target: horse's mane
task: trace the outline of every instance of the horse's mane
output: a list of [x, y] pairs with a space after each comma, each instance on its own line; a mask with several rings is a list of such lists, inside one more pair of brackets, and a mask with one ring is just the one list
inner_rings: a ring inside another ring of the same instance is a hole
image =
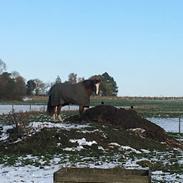
[[90, 79], [84, 80], [78, 83], [72, 84], [68, 83], [70, 82], [61, 83], [57, 83], [52, 86], [49, 91], [48, 94], [50, 94], [53, 89], [58, 88], [63, 84], [74, 85], [82, 84], [87, 90], [90, 90], [95, 91], [95, 86], [96, 84], [102, 82], [100, 81], [102, 80], [98, 79], [93, 78], [95, 79]]

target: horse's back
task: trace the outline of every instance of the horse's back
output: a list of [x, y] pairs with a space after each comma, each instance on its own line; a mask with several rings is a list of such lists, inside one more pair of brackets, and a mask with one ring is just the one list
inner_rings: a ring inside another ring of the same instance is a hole
[[53, 85], [51, 89], [50, 90], [49, 95], [51, 98], [51, 104], [52, 106], [70, 104], [84, 105], [88, 106], [89, 104], [89, 97], [86, 92], [84, 87], [81, 83], [75, 84], [64, 83], [61, 83]]

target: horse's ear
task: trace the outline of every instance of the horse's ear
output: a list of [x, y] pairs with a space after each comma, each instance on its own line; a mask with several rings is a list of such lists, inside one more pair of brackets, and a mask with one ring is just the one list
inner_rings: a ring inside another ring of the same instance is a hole
[[91, 80], [95, 83], [93, 84], [101, 83], [101, 79], [99, 78], [93, 77], [95, 78], [91, 78]]
[[97, 78], [96, 81], [96, 83], [101, 83], [101, 79], [99, 78]]

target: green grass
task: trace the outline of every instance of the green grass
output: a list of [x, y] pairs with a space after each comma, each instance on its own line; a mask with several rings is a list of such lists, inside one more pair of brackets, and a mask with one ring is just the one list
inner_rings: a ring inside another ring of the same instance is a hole
[[134, 97], [115, 97], [109, 98], [111, 97], [106, 98], [102, 97], [104, 98], [93, 98], [91, 101], [91, 105], [95, 105], [100, 104], [103, 100], [104, 104], [130, 108], [132, 105], [134, 109], [135, 110], [139, 113], [147, 117], [155, 116], [170, 117], [175, 117], [182, 116], [183, 114], [183, 99], [181, 98], [148, 98], [138, 97], [140, 98]]

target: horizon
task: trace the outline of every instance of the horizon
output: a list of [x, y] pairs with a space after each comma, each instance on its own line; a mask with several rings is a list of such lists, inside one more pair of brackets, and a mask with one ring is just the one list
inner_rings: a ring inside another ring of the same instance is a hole
[[116, 0], [87, 1], [81, 0], [76, 1], [72, 0], [64, 1], [55, 0], [54, 2], [39, 0], [28, 1], [18, 0], [16, 1], [1, 1], [0, 24], [1, 24], [0, 35], [0, 58], [6, 63], [8, 72], [16, 71], [27, 80], [32, 79], [39, 79], [45, 82], [54, 82], [58, 75], [62, 81], [67, 80], [70, 73], [75, 73], [80, 77], [88, 78], [94, 75], [102, 74], [106, 72], [113, 77], [117, 84], [119, 92], [117, 96], [158, 97], [182, 97], [183, 85], [181, 85], [183, 76], [183, 56], [182, 52], [183, 44], [183, 15], [182, 8], [183, 2], [180, 0], [174, 2], [170, 0], [164, 0], [160, 1], [156, 0], [148, 2], [144, 0], [135, 1], [135, 0], [126, 1]]

